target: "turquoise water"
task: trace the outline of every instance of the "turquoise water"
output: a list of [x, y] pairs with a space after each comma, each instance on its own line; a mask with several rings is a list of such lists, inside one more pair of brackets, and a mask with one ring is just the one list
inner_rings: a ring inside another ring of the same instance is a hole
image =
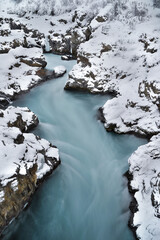
[[[33, 89], [27, 94], [18, 99], [14, 104], [20, 106], [27, 106], [39, 116], [40, 124], [34, 132], [50, 141], [60, 149], [60, 155], [62, 162], [61, 166], [45, 181], [36, 193], [30, 206], [10, 225], [5, 234], [5, 240], [110, 240], [133, 240], [132, 232], [128, 228], [129, 210], [128, 210], [130, 199], [127, 188], [127, 182], [123, 175], [128, 168], [127, 159], [138, 146], [146, 142], [145, 140], [129, 135], [120, 136], [112, 133], [107, 133], [102, 125], [97, 119], [97, 109], [104, 104], [107, 99], [106, 96], [93, 95], [81, 93], [76, 93], [64, 91], [63, 88], [67, 79], [67, 74], [64, 77], [48, 81]], [[61, 61], [60, 56], [50, 54], [46, 54], [49, 69], [62, 64], [66, 66], [68, 71], [73, 67], [76, 61]]]

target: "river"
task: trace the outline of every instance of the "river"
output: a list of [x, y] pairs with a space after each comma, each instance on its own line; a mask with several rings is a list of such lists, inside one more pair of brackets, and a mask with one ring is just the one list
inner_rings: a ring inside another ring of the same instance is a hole
[[[34, 196], [31, 205], [24, 211], [20, 215], [6, 230], [4, 240], [120, 240], [133, 240], [134, 238], [128, 226], [130, 198], [127, 187], [127, 181], [123, 175], [128, 168], [128, 158], [138, 146], [146, 143], [146, 140], [130, 135], [119, 135], [106, 132], [101, 122], [97, 120], [97, 109], [104, 104], [108, 96], [100, 95], [94, 95], [83, 93], [79, 93], [64, 91], [64, 86], [67, 79], [67, 73], [62, 77], [57, 79], [53, 79], [38, 86], [14, 102], [15, 106], [26, 106], [36, 113], [39, 118], [40, 122], [34, 133], [50, 141], [60, 149], [60, 155], [62, 163], [58, 168], [41, 186]], [[66, 66], [68, 73], [72, 68], [76, 61], [62, 61], [59, 55], [45, 54], [48, 63], [47, 68], [51, 70], [54, 66], [61, 65]]]

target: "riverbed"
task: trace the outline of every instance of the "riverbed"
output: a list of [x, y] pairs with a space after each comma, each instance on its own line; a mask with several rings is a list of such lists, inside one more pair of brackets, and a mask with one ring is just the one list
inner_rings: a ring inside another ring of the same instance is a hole
[[[31, 204], [9, 227], [5, 233], [5, 240], [86, 240], [133, 240], [134, 238], [132, 233], [128, 227], [130, 197], [127, 186], [127, 180], [123, 175], [128, 169], [128, 158], [138, 147], [146, 142], [146, 140], [130, 135], [119, 135], [112, 133], [107, 133], [102, 124], [97, 117], [98, 108], [102, 106], [109, 97], [105, 95], [93, 95], [85, 93], [65, 91], [64, 86], [67, 80], [67, 73], [62, 77], [50, 80], [36, 87], [26, 94], [20, 97], [14, 103], [15, 106], [27, 106], [37, 115], [40, 121], [39, 126], [35, 129], [34, 133], [50, 141], [59, 148], [62, 163], [58, 169], [46, 180], [35, 194]], [[47, 68], [51, 69], [56, 66], [63, 65], [67, 68], [67, 72], [71, 70], [76, 61], [62, 61], [59, 55], [45, 54], [48, 63]]]

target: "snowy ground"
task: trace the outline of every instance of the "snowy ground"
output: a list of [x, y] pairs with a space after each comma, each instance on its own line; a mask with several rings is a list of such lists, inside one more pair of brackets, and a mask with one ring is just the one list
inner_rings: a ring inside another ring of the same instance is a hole
[[[160, 9], [153, 6], [152, 0], [144, 1], [101, 1], [97, 4], [96, 1], [83, 1], [80, 3], [72, 0], [69, 5], [67, 1], [44, 1], [33, 0], [29, 5], [29, 0], [24, 0], [19, 5], [14, 5], [13, 1], [8, 1], [1, 0], [1, 16], [9, 18], [12, 17], [16, 21], [20, 21], [23, 29], [10, 29], [10, 26], [5, 21], [0, 27], [0, 31], [5, 30], [0, 38], [0, 43], [5, 42], [0, 51], [7, 51], [12, 48], [13, 39], [17, 38], [21, 44], [7, 53], [0, 54], [1, 59], [10, 57], [10, 62], [6, 61], [0, 67], [0, 71], [4, 77], [1, 84], [3, 93], [13, 95], [19, 91], [19, 89], [25, 90], [39, 81], [39, 77], [36, 73], [39, 68], [27, 65], [25, 59], [35, 61], [34, 57], [43, 59], [41, 49], [36, 47], [41, 47], [47, 51], [71, 54], [77, 58], [77, 63], [69, 74], [69, 78], [65, 88], [69, 89], [86, 90], [92, 93], [113, 93], [117, 96], [107, 102], [102, 108], [104, 119], [104, 126], [109, 131], [114, 131], [118, 133], [136, 133], [149, 138], [155, 135], [148, 144], [141, 147], [133, 154], [129, 160], [130, 168], [130, 173], [134, 176], [130, 186], [138, 191], [134, 195], [138, 204], [138, 212], [134, 214], [133, 225], [137, 227], [136, 233], [139, 239], [159, 239], [159, 190], [160, 155], [158, 150], [160, 135], [160, 82], [159, 78], [160, 68], [160, 27], [159, 23], [160, 15]], [[26, 57], [21, 61], [20, 52], [24, 51], [27, 40]], [[25, 83], [20, 80], [20, 75], [24, 75]], [[156, 7], [160, 7], [159, 1], [154, 1]], [[10, 8], [8, 13], [5, 11], [7, 3]], [[29, 48], [33, 49], [31, 55]], [[38, 28], [38, 33], [33, 30]], [[9, 81], [14, 81], [12, 86]], [[66, 5], [69, 6], [66, 12]], [[25, 29], [30, 29], [29, 33]], [[13, 69], [9, 69], [12, 65]], [[32, 14], [37, 13], [41, 15]]]

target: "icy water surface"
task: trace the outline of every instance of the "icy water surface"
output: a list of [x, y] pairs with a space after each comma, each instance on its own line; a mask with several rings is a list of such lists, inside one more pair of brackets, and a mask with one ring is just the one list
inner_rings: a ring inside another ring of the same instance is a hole
[[[147, 141], [128, 135], [119, 136], [115, 134], [106, 132], [103, 126], [97, 119], [97, 109], [105, 103], [107, 97], [103, 96], [69, 92], [63, 90], [67, 78], [67, 74], [64, 77], [48, 81], [31, 90], [31, 92], [21, 97], [14, 104], [20, 106], [27, 106], [39, 116], [40, 123], [35, 133], [45, 138], [53, 143], [60, 149], [61, 165], [43, 184], [34, 196], [30, 207], [21, 214], [18, 219], [11, 224], [7, 230], [4, 240], [109, 240], [133, 240], [132, 232], [128, 228], [129, 211], [128, 210], [130, 199], [127, 188], [127, 180], [122, 176], [128, 168], [127, 159], [136, 148]], [[46, 54], [49, 68], [64, 64], [69, 72], [76, 61], [61, 61], [60, 56], [50, 54]]]

